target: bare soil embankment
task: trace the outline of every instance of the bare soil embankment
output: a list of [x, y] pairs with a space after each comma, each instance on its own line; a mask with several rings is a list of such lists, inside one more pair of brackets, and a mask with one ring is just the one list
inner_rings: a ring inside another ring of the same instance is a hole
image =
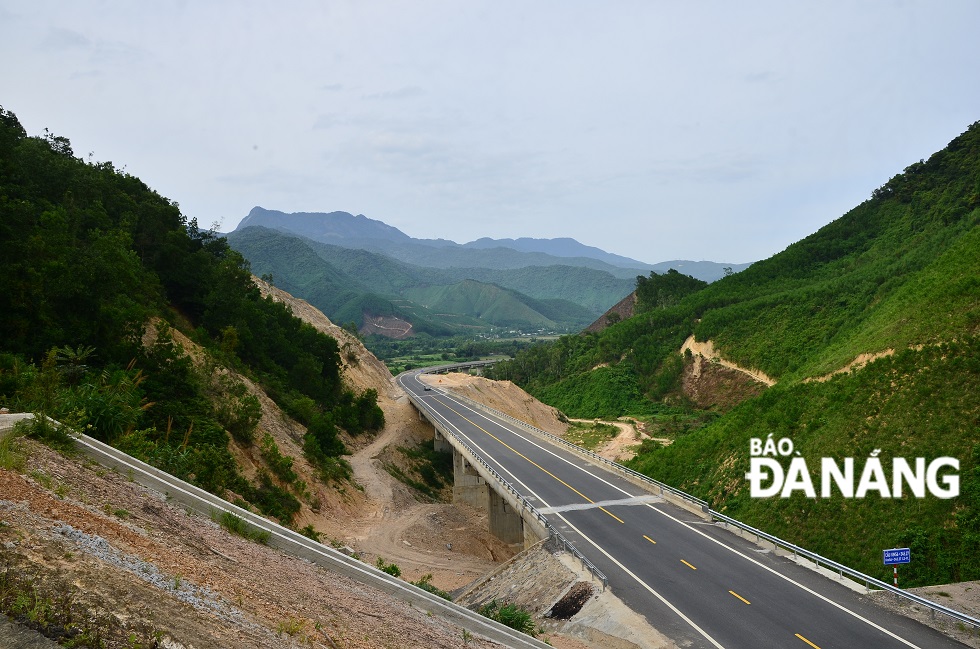
[[406, 642], [425, 647], [486, 647], [499, 646], [476, 638], [467, 644], [460, 629], [381, 592], [265, 546], [230, 534], [210, 520], [170, 505], [164, 498], [92, 463], [65, 457], [28, 439], [16, 442], [25, 459], [22, 472], [0, 469], [0, 570], [5, 576], [24, 575], [35, 587], [40, 599], [71, 610], [74, 622], [102, 635], [108, 648], [135, 646], [196, 647], [338, 647], [351, 648], [404, 647]]

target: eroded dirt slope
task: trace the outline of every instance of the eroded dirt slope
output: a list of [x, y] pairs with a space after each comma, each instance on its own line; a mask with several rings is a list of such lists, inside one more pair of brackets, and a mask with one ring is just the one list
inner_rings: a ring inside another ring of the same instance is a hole
[[[351, 548], [372, 564], [379, 558], [398, 565], [404, 577], [414, 580], [431, 573], [433, 584], [444, 590], [453, 590], [473, 581], [513, 555], [514, 551], [488, 533], [486, 514], [465, 505], [427, 502], [416, 492], [394, 478], [385, 467], [390, 464], [406, 470], [408, 464], [400, 448], [409, 449], [433, 443], [433, 431], [430, 425], [422, 421], [384, 364], [366, 349], [357, 337], [333, 323], [321, 312], [306, 302], [255, 278], [262, 293], [288, 305], [295, 315], [338, 341], [344, 363], [343, 372], [345, 382], [357, 391], [372, 389], [378, 392], [378, 403], [385, 415], [385, 428], [375, 436], [344, 437], [344, 441], [354, 452], [349, 459], [354, 472], [354, 484], [341, 487], [340, 493], [324, 494], [318, 512], [305, 507], [298, 523], [300, 527], [309, 524], [328, 538]], [[301, 447], [290, 447], [290, 454], [301, 456]], [[302, 428], [293, 423], [297, 435], [302, 439]], [[273, 414], [269, 419], [282, 420], [284, 415]], [[444, 491], [443, 496], [452, 497], [450, 489]]]
[[0, 470], [0, 571], [7, 577], [21, 575], [35, 585], [42, 598], [71, 609], [74, 621], [105, 638], [107, 647], [155, 646], [179, 647], [277, 647], [316, 646], [372, 649], [378, 647], [485, 647], [498, 646], [476, 638], [464, 638], [462, 630], [364, 585], [226, 532], [211, 520], [172, 506], [162, 497], [96, 465], [65, 457], [28, 439], [16, 442], [25, 459], [21, 471]]

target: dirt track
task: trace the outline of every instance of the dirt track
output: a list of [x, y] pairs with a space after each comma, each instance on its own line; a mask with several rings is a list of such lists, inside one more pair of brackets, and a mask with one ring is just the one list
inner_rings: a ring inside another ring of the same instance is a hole
[[377, 556], [397, 564], [406, 578], [416, 580], [426, 574], [433, 574], [432, 583], [445, 590], [453, 590], [473, 581], [513, 555], [515, 551], [489, 534], [486, 514], [466, 505], [420, 503], [407, 487], [396, 481], [382, 466], [381, 457], [390, 454], [390, 447], [406, 443], [405, 432], [418, 418], [404, 397], [404, 410], [391, 409], [400, 415], [399, 422], [392, 421], [383, 434], [368, 446], [354, 454], [351, 459], [356, 481], [362, 486], [367, 497], [362, 510], [337, 532], [340, 539], [373, 561]]

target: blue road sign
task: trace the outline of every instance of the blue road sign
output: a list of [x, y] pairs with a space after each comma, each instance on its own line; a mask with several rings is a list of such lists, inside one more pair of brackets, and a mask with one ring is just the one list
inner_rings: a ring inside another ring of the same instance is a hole
[[910, 548], [883, 549], [883, 555], [884, 565], [905, 564], [910, 563]]

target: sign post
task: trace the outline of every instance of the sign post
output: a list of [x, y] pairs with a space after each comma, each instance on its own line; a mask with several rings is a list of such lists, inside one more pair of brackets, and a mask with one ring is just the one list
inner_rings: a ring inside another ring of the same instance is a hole
[[887, 549], [883, 550], [883, 559], [884, 565], [893, 565], [893, 571], [894, 587], [898, 587], [897, 565], [910, 563], [910, 548], [896, 548], [894, 549]]

